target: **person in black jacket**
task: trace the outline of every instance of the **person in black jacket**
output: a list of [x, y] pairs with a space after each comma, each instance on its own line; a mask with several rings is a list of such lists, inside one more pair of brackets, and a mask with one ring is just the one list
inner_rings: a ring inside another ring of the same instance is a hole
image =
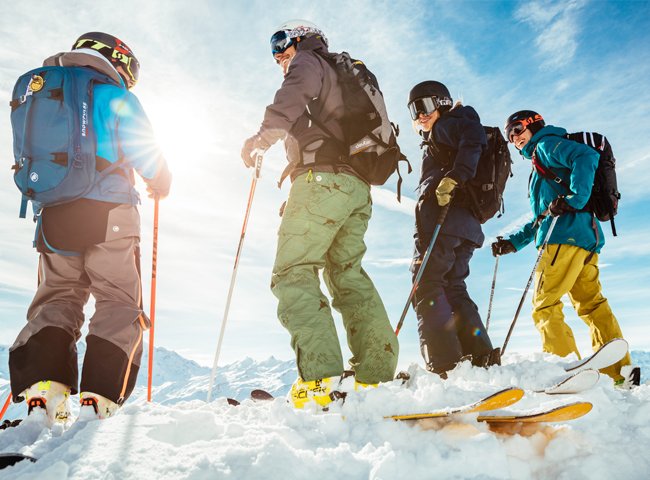
[[427, 369], [444, 377], [460, 360], [471, 359], [473, 365], [486, 366], [500, 363], [499, 349], [494, 349], [481, 319], [476, 305], [469, 296], [465, 282], [469, 274], [469, 262], [475, 249], [482, 245], [484, 237], [479, 220], [472, 213], [463, 185], [475, 176], [480, 155], [488, 142], [478, 114], [472, 107], [458, 103], [454, 106], [449, 92], [445, 85], [436, 81], [425, 81], [414, 86], [409, 95], [408, 107], [415, 125], [424, 139], [424, 150], [418, 201], [416, 208], [415, 250], [411, 270], [415, 277], [428, 247], [443, 207], [450, 206], [414, 296], [414, 305], [417, 316], [421, 350]]

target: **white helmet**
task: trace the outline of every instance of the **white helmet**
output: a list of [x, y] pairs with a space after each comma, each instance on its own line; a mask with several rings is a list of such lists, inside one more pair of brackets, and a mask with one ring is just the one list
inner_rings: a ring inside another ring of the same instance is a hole
[[321, 37], [326, 46], [328, 46], [328, 41], [323, 31], [318, 28], [314, 23], [304, 20], [297, 19], [295, 20], [290, 20], [285, 22], [277, 28], [271, 38], [271, 45], [273, 53], [283, 52], [287, 48], [293, 44], [292, 39], [311, 35], [316, 35]]

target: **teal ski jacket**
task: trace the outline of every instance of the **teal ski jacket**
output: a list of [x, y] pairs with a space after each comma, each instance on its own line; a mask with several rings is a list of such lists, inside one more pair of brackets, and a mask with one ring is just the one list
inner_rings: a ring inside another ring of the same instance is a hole
[[[563, 128], [547, 125], [533, 136], [520, 152], [524, 158], [531, 159], [535, 155], [541, 166], [551, 170], [571, 187], [569, 193], [566, 188], [543, 177], [533, 168], [529, 184], [529, 198], [534, 218], [508, 238], [518, 251], [534, 240], [537, 248], [542, 246], [552, 220], [549, 214], [538, 225], [536, 219], [546, 212], [551, 202], [559, 196], [564, 195], [568, 204], [579, 210], [584, 208], [591, 194], [595, 173], [599, 159], [599, 154], [588, 146], [565, 138], [567, 131]], [[599, 222], [591, 212], [580, 211], [573, 213], [567, 213], [559, 217], [549, 240], [549, 244], [560, 244], [573, 245], [598, 254], [605, 243], [603, 232]]]

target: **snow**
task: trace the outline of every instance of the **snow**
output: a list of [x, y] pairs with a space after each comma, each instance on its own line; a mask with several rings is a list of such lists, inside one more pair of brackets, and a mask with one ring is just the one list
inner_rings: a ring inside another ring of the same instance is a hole
[[[250, 358], [219, 368], [214, 402], [205, 403], [210, 370], [165, 349], [155, 349], [154, 403], [146, 403], [146, 372], [142, 371], [134, 395], [114, 418], [102, 421], [76, 422], [65, 431], [60, 425], [49, 430], [30, 417], [17, 427], [0, 431], [0, 452], [20, 452], [40, 459], [35, 463], [24, 462], [1, 471], [0, 478], [79, 479], [146, 479], [262, 479], [327, 478], [346, 479], [396, 479], [467, 478], [564, 479], [647, 478], [650, 464], [646, 453], [650, 444], [650, 386], [645, 375], [650, 371], [650, 352], [632, 352], [633, 361], [642, 367], [644, 385], [629, 391], [615, 388], [611, 380], [603, 375], [595, 387], [578, 395], [547, 395], [533, 392], [565, 375], [563, 367], [569, 360], [543, 354], [506, 354], [503, 366], [480, 369], [463, 362], [444, 381], [413, 364], [409, 368], [412, 378], [406, 387], [396, 381], [349, 394], [344, 406], [334, 405], [329, 413], [292, 409], [283, 398], [296, 375], [293, 362], [271, 358], [261, 363]], [[484, 423], [476, 422], [476, 414], [456, 416], [452, 419], [402, 423], [382, 419], [383, 415], [417, 412], [471, 403], [484, 395], [514, 385], [526, 389], [524, 398], [508, 410], [529, 411], [575, 401], [590, 401], [594, 407], [589, 414], [572, 422], [509, 427], [507, 432], [495, 433]], [[263, 387], [278, 396], [274, 401], [257, 403], [247, 399], [250, 389]], [[4, 400], [7, 390], [6, 361], [0, 369], [0, 391]], [[15, 418], [24, 412], [24, 404], [12, 406], [5, 418]], [[226, 396], [243, 400], [239, 407], [228, 406]], [[6, 349], [0, 349], [0, 360], [6, 357]]]

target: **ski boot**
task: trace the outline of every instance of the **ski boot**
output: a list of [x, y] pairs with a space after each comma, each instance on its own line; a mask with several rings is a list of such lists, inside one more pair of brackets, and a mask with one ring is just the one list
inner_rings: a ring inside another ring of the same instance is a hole
[[621, 368], [620, 374], [623, 378], [615, 382], [615, 386], [624, 389], [631, 389], [640, 385], [640, 381], [641, 377], [640, 367], [631, 365], [626, 365]]
[[79, 419], [83, 420], [104, 419], [108, 418], [115, 414], [119, 407], [118, 404], [101, 395], [90, 392], [82, 392], [80, 395], [80, 403], [81, 405]]
[[46, 418], [48, 426], [56, 423], [66, 423], [70, 417], [70, 408], [69, 399], [71, 388], [61, 383], [54, 381], [45, 380], [34, 384], [24, 391], [21, 396], [25, 398], [28, 408], [28, 416], [42, 416]]
[[340, 377], [327, 377], [322, 379], [310, 381], [305, 381], [299, 377], [293, 384], [289, 393], [289, 398], [294, 407], [298, 409], [303, 409], [306, 405], [314, 403], [323, 408], [325, 408], [334, 400], [338, 398], [334, 393], [339, 384]]

